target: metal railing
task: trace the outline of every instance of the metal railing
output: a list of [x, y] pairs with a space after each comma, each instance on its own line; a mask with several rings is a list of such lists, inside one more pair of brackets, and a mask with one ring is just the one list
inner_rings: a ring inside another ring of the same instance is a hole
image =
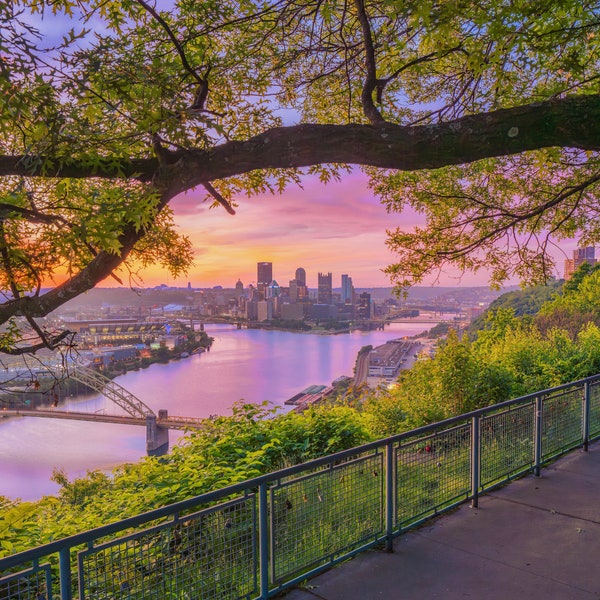
[[536, 393], [260, 477], [0, 559], [0, 600], [60, 600], [159, 599], [265, 599], [366, 549], [383, 544], [391, 551], [394, 538], [408, 529], [469, 499], [476, 506], [479, 494], [533, 470], [538, 475], [544, 463], [578, 446], [586, 449], [590, 440], [600, 435], [600, 375]]

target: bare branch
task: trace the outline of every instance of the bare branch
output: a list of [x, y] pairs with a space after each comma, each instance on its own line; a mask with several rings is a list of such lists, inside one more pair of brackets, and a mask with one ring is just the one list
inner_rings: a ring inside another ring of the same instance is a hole
[[68, 330], [64, 330], [56, 335], [45, 339], [39, 343], [35, 344], [5, 348], [1, 351], [6, 354], [16, 356], [33, 354], [38, 351], [45, 348], [57, 349], [61, 344], [61, 342], [70, 336], [74, 336], [74, 333]]
[[212, 186], [210, 182], [203, 182], [203, 185], [210, 195], [216, 199], [225, 209], [229, 214], [234, 215], [236, 214], [235, 211], [229, 202]]
[[135, 0], [137, 4], [143, 7], [161, 26], [165, 31], [175, 47], [184, 68], [200, 85], [205, 84], [205, 80], [191, 67], [188, 61], [184, 50], [181, 44], [171, 29], [166, 22], [154, 8], [153, 8], [143, 0]]

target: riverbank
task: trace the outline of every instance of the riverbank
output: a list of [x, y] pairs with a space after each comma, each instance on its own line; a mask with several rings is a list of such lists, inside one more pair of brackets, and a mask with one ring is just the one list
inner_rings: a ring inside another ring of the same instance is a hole
[[[32, 408], [46, 406], [58, 407], [67, 398], [89, 395], [96, 392], [84, 384], [69, 377], [68, 368], [64, 371], [60, 362], [55, 356], [46, 363], [60, 366], [48, 369], [43, 363], [28, 367], [17, 368], [12, 371], [3, 374], [5, 378], [0, 386], [0, 407], [16, 408], [20, 407]], [[80, 360], [89, 367], [96, 370], [109, 380], [147, 368], [154, 364], [166, 364], [188, 358], [210, 350], [214, 339], [203, 332], [189, 332], [186, 342], [170, 348], [159, 344], [148, 346], [134, 345], [94, 348], [82, 348], [76, 352]]]

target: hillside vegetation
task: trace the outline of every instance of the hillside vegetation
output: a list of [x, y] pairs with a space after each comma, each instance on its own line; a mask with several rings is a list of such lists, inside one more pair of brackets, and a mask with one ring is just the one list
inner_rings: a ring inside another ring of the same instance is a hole
[[37, 502], [18, 502], [0, 498], [0, 557], [52, 540], [254, 477], [258, 475], [454, 415], [600, 372], [600, 271], [592, 270], [553, 291], [553, 297], [542, 304], [538, 313], [516, 316], [515, 309], [499, 306], [489, 312], [475, 339], [459, 338], [453, 331], [439, 347], [435, 357], [419, 360], [411, 370], [404, 372], [393, 389], [349, 389], [346, 395], [330, 405], [313, 408], [301, 414], [281, 414], [265, 405], [236, 404], [232, 416], [209, 420], [204, 430], [188, 434], [168, 456], [145, 459], [136, 464], [122, 466], [109, 476], [97, 471], [71, 482], [61, 471], [53, 475], [61, 487], [58, 496], [44, 498]]

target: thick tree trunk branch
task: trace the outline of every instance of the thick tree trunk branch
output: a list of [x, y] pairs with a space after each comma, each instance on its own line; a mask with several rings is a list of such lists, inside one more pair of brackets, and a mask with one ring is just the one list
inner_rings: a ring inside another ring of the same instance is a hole
[[376, 60], [370, 23], [364, 4], [364, 0], [355, 0], [355, 4], [357, 11], [363, 37], [363, 43], [365, 54], [365, 61], [366, 75], [361, 95], [361, 100], [364, 113], [371, 123], [378, 125], [385, 122], [381, 114], [373, 102], [373, 93], [378, 85]]
[[[191, 150], [171, 154], [172, 161], [162, 169], [160, 178], [167, 180], [170, 191], [176, 193], [190, 189], [208, 181], [225, 178], [264, 168], [294, 168], [329, 163], [343, 163], [403, 170], [430, 169], [554, 146], [600, 150], [600, 95], [587, 95], [554, 100], [469, 116], [441, 124], [404, 126], [387, 123], [376, 126], [355, 124], [345, 125], [329, 125], [307, 124], [275, 128], [244, 141], [230, 141], [205, 151]], [[73, 161], [58, 172], [55, 176], [81, 178], [95, 177], [108, 178], [129, 177], [149, 182], [156, 174], [159, 163], [154, 159], [130, 159], [124, 157], [120, 174], [112, 167], [96, 167], [92, 170]], [[50, 175], [32, 172], [25, 157], [0, 156], [0, 175]]]
[[[51, 173], [41, 171], [39, 167], [31, 166], [31, 157], [24, 155], [9, 156], [0, 154], [0, 176], [18, 175], [27, 177], [29, 176], [84, 179], [96, 177], [104, 179], [134, 179], [146, 182], [150, 181], [158, 168], [159, 164], [157, 158], [143, 159], [134, 159], [124, 156], [117, 168], [113, 162], [107, 160], [105, 165], [101, 164], [93, 167], [83, 164], [75, 159], [71, 159], [65, 164]], [[37, 157], [35, 165], [45, 163], [45, 156]]]

